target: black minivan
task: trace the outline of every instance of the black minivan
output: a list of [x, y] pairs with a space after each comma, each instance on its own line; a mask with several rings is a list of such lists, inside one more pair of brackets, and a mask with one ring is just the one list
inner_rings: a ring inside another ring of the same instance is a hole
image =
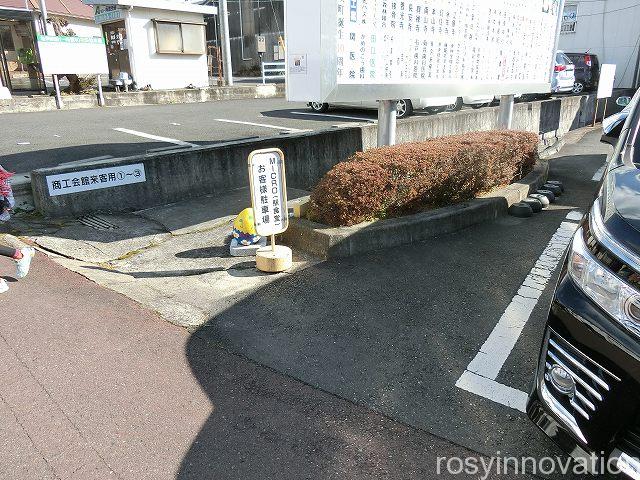
[[565, 55], [570, 58], [574, 65], [575, 84], [572, 93], [577, 94], [596, 89], [598, 84], [600, 64], [597, 56], [589, 53], [569, 53], [565, 52]]
[[527, 405], [527, 413], [530, 419], [569, 454], [587, 464], [612, 465], [629, 478], [640, 479], [640, 153], [640, 90], [633, 98], [623, 97], [617, 101], [619, 105], [628, 104], [622, 112], [605, 120], [603, 141], [615, 145], [599, 194], [574, 236], [561, 272], [548, 316], [533, 389]]

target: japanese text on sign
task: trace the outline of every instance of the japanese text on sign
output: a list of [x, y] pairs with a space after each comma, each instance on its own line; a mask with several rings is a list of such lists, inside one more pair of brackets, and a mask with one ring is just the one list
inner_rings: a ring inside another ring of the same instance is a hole
[[[497, 95], [520, 93], [544, 93], [550, 90], [551, 74], [561, 17], [562, 0], [292, 0], [285, 3], [288, 61], [287, 98], [291, 101], [347, 102], [442, 96]], [[301, 76], [290, 66], [296, 62], [294, 55], [305, 55], [305, 75]]]
[[47, 176], [46, 179], [50, 196], [55, 196], [120, 186], [144, 182], [146, 181], [144, 164], [131, 164], [133, 165], [116, 166], [112, 167], [53, 175]]
[[279, 149], [270, 149], [268, 150], [260, 150], [252, 153], [249, 158], [249, 171], [251, 182], [251, 191], [256, 230], [257, 234], [261, 236], [267, 236], [284, 232], [288, 226], [288, 219], [285, 172], [284, 167], [284, 155]]
[[558, 12], [552, 12], [544, 1], [532, 2], [512, 0], [497, 2], [476, 0], [337, 0], [337, 69], [338, 83], [363, 83], [406, 82], [455, 79], [483, 81], [515, 81], [530, 80], [548, 82], [550, 73], [549, 63], [555, 40], [554, 35]]

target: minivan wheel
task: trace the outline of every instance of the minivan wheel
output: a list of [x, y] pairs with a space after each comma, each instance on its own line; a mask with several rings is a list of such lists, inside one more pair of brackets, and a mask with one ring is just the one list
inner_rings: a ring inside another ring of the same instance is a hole
[[320, 113], [324, 113], [328, 111], [329, 109], [329, 105], [328, 103], [316, 102], [310, 102], [309, 105], [314, 112]]
[[396, 114], [397, 118], [405, 118], [409, 116], [413, 113], [413, 108], [411, 100], [407, 99], [398, 100], [396, 107]]
[[572, 91], [572, 93], [577, 94], [581, 93], [584, 91], [585, 87], [583, 83], [579, 82], [575, 82]]

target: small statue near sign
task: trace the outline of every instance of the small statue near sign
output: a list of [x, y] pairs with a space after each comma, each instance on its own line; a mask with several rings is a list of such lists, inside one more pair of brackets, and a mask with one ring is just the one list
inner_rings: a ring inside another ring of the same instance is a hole
[[266, 246], [267, 242], [265, 237], [259, 236], [256, 231], [253, 208], [245, 208], [235, 219], [233, 225], [233, 238], [230, 247], [230, 254], [233, 256], [254, 256], [259, 248]]

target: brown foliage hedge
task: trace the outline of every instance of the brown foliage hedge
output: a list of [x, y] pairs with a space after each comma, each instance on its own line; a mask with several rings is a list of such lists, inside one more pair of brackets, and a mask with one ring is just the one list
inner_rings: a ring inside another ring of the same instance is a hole
[[384, 147], [357, 153], [347, 160], [334, 166], [322, 179], [312, 192], [309, 214], [310, 219], [330, 226], [350, 226], [369, 220], [399, 216], [470, 200], [481, 193], [517, 181], [530, 172], [537, 159], [538, 135], [522, 131], [487, 131], [437, 138], [423, 142]]

